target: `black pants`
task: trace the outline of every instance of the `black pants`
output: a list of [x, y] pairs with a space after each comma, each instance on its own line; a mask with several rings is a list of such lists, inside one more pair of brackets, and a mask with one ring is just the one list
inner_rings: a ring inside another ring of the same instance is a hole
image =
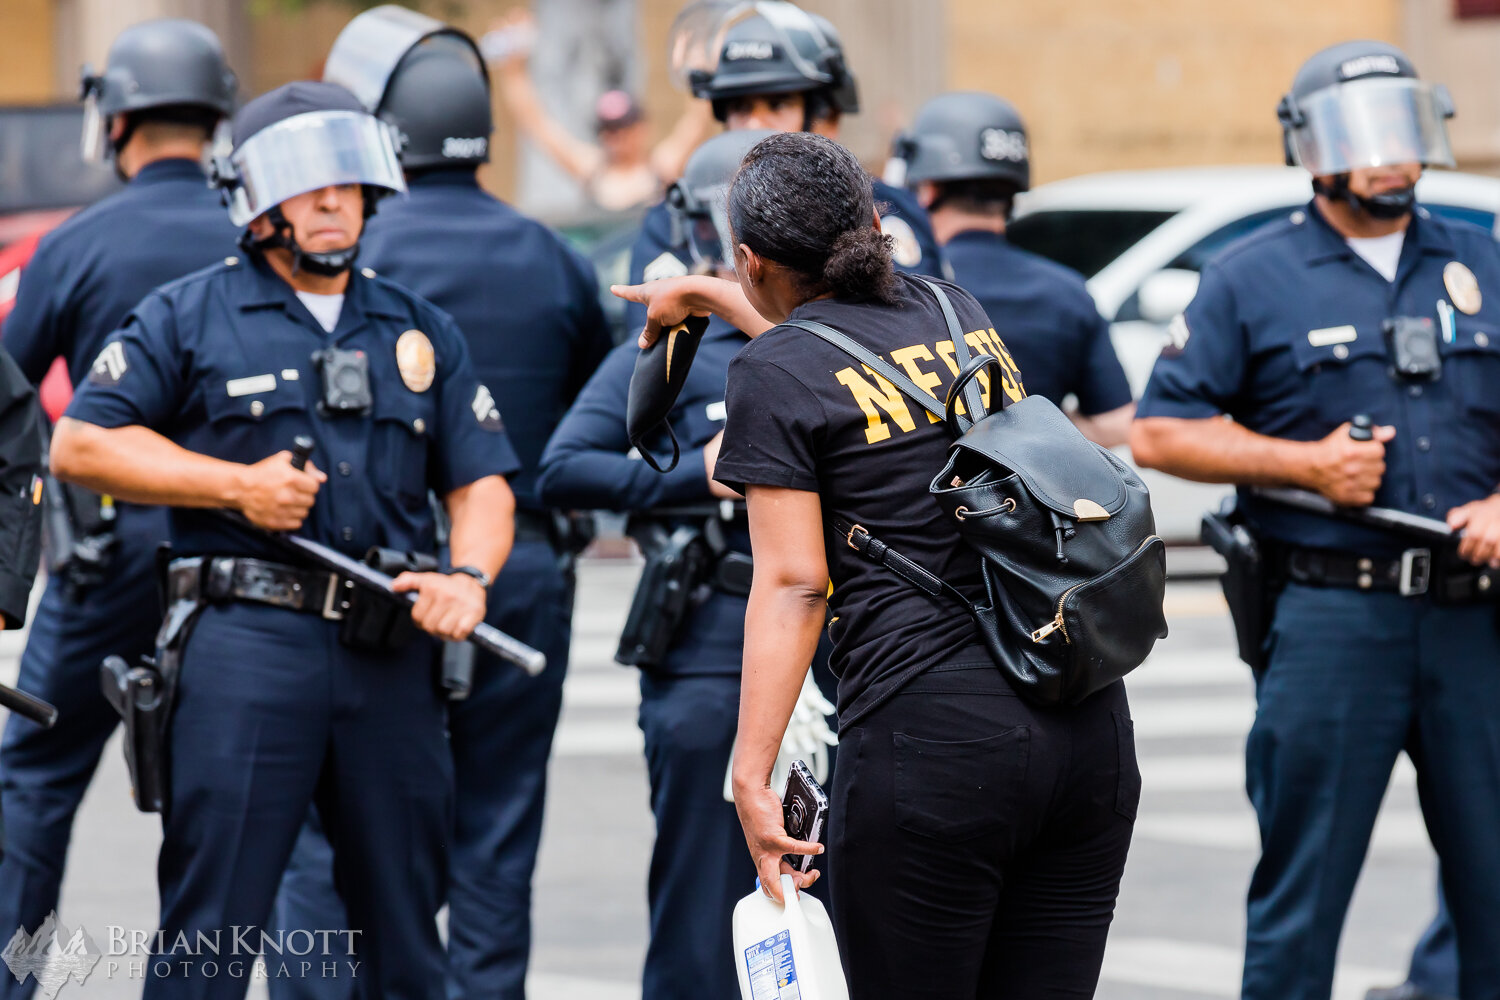
[[935, 667], [842, 734], [830, 824], [828, 857], [833, 909], [852, 1000], [1091, 998], [1094, 994], [1141, 791], [1132, 726], [1123, 685], [1116, 684], [1072, 710], [1040, 710], [1019, 699], [991, 663], [965, 659]]

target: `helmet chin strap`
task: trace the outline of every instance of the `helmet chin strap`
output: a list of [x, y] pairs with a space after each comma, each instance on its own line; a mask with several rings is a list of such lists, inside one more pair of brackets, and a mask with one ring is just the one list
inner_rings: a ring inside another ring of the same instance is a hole
[[1344, 201], [1352, 208], [1380, 220], [1393, 220], [1401, 218], [1411, 213], [1415, 206], [1414, 184], [1367, 197], [1358, 195], [1351, 191], [1349, 186], [1350, 174], [1343, 173], [1335, 176], [1332, 183], [1326, 183], [1316, 177], [1313, 182], [1315, 192], [1331, 199]]
[[243, 249], [262, 253], [269, 248], [280, 248], [288, 250], [292, 256], [292, 273], [304, 272], [327, 277], [335, 277], [350, 270], [359, 252], [358, 239], [349, 247], [337, 250], [318, 252], [304, 250], [296, 241], [293, 228], [278, 205], [267, 211], [266, 216], [273, 226], [272, 235], [259, 239], [254, 238], [248, 229], [240, 236], [240, 244]]

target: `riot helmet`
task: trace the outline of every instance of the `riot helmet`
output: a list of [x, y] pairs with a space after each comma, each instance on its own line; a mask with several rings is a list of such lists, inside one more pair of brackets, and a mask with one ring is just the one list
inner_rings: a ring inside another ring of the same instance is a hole
[[858, 106], [856, 81], [848, 71], [838, 39], [827, 36], [816, 18], [786, 0], [752, 0], [729, 9], [722, 18], [709, 49], [706, 65], [688, 71], [687, 78], [694, 96], [711, 101], [715, 117], [722, 122], [727, 119], [729, 99], [748, 96], [799, 93], [805, 97], [804, 129], [816, 119], [837, 111], [856, 110]]
[[488, 161], [493, 126], [488, 71], [474, 40], [458, 29], [410, 9], [388, 4], [363, 12], [348, 23], [335, 41], [326, 60], [323, 80], [347, 87], [366, 109], [394, 127], [403, 139], [402, 165], [410, 170], [447, 166], [474, 166]]
[[1393, 45], [1374, 41], [1350, 41], [1318, 51], [1299, 69], [1291, 89], [1278, 106], [1288, 164], [1303, 166], [1315, 176], [1315, 189], [1327, 196], [1346, 199], [1376, 217], [1397, 218], [1409, 212], [1415, 198], [1411, 187], [1362, 199], [1347, 190], [1351, 170], [1401, 164], [1454, 166], [1445, 122], [1455, 111], [1446, 87], [1422, 81], [1407, 56]]
[[[97, 74], [90, 65], [82, 68], [80, 97], [85, 105], [81, 150], [85, 161], [100, 163], [115, 156], [129, 138], [141, 116], [201, 125], [211, 134], [216, 124], [233, 113], [237, 82], [215, 33], [205, 26], [187, 19], [166, 18], [141, 22], [124, 29], [111, 45], [103, 72]], [[127, 114], [125, 134], [111, 142], [109, 132], [114, 116]]]
[[727, 195], [730, 184], [745, 156], [753, 146], [775, 132], [755, 129], [724, 132], [711, 138], [698, 147], [685, 165], [682, 177], [669, 187], [665, 199], [671, 218], [674, 245], [688, 248], [699, 273], [711, 273], [720, 268], [733, 268], [733, 249], [727, 215]]
[[908, 130], [896, 140], [896, 156], [905, 163], [905, 183], [993, 180], [1010, 183], [1017, 192], [1030, 189], [1029, 147], [1025, 126], [1015, 106], [997, 96], [980, 92], [957, 92], [937, 96], [921, 107]]
[[335, 185], [358, 184], [363, 188], [365, 217], [372, 215], [380, 195], [406, 191], [393, 128], [368, 113], [350, 91], [331, 83], [301, 81], [284, 85], [248, 103], [233, 119], [233, 152], [226, 158], [214, 159], [212, 182], [223, 190], [232, 223], [243, 226], [264, 214], [276, 228], [272, 236], [256, 240], [247, 230], [240, 240], [244, 249], [262, 251], [268, 247], [282, 247], [292, 252], [294, 269], [335, 276], [351, 267], [358, 250], [358, 241], [344, 249], [316, 253], [302, 249], [279, 206], [290, 197]]

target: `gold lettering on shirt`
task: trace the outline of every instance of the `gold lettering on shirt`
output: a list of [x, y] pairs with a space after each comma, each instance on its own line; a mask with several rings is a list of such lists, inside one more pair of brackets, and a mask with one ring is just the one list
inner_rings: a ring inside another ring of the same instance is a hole
[[[903, 368], [910, 379], [918, 386], [937, 398], [936, 390], [943, 380], [938, 372], [922, 371], [915, 363], [918, 359], [930, 362], [937, 360], [926, 345], [918, 344], [891, 353], [891, 359], [899, 366]], [[938, 418], [928, 411], [929, 422], [934, 423], [938, 422]]]
[[1005, 376], [1002, 380], [1002, 388], [1011, 402], [1019, 402], [1026, 395], [1018, 366], [995, 330], [991, 328], [984, 332], [993, 349], [992, 353], [1000, 360], [1005, 371]]
[[[861, 366], [874, 383], [849, 366], [836, 373], [837, 380], [848, 388], [867, 419], [866, 438], [870, 445], [891, 438], [887, 417], [904, 431], [914, 430], [916, 426], [906, 397], [887, 380], [866, 366]], [[961, 370], [955, 356], [955, 347], [951, 339], [945, 338], [932, 345], [916, 344], [890, 352], [889, 357], [921, 388], [942, 402], [947, 391], [939, 392], [943, 382], [940, 372], [924, 370], [916, 363], [942, 361], [955, 378]], [[1016, 403], [1026, 396], [1016, 364], [994, 329], [972, 331], [964, 336], [972, 351], [996, 358], [1001, 370], [1000, 386], [1008, 399]], [[987, 411], [991, 405], [991, 379], [989, 370], [982, 370], [976, 378], [981, 390], [981, 402]], [[961, 400], [957, 403], [958, 413], [967, 413]], [[937, 418], [928, 412], [929, 422], [937, 422]]]
[[915, 429], [915, 423], [903, 395], [887, 380], [865, 366], [860, 365], [879, 385], [873, 385], [849, 366], [836, 374], [837, 380], [849, 389], [869, 422], [866, 431], [867, 443], [872, 444], [888, 439], [891, 435], [888, 427], [877, 410], [877, 406], [884, 410], [904, 432]]

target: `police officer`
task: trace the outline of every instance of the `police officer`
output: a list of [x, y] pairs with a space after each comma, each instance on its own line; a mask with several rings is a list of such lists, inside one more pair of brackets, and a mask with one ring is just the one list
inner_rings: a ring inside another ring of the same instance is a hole
[[[1500, 998], [1500, 754], [1495, 707], [1500, 701], [1499, 646], [1489, 565], [1500, 551], [1500, 249], [1485, 231], [1432, 217], [1413, 199], [1423, 167], [1453, 163], [1443, 121], [1453, 110], [1445, 89], [1420, 80], [1406, 55], [1387, 44], [1361, 41], [1326, 48], [1304, 63], [1278, 110], [1291, 159], [1313, 174], [1313, 202], [1227, 248], [1205, 268], [1197, 297], [1176, 324], [1176, 344], [1157, 363], [1130, 439], [1138, 462], [1195, 480], [1239, 483], [1243, 508], [1285, 585], [1263, 642], [1268, 667], [1258, 676], [1257, 713], [1247, 744], [1247, 787], [1261, 826], [1262, 854], [1250, 885], [1243, 995], [1249, 1000], [1326, 998], [1330, 992], [1340, 929], [1395, 758], [1405, 748], [1417, 765], [1427, 826], [1439, 855], [1460, 953], [1460, 997]], [[1246, 488], [1256, 484], [1296, 485], [1348, 506], [1374, 504], [1438, 518], [1467, 532], [1453, 559], [1383, 532], [1269, 505]], [[1373, 418], [1373, 434], [1350, 437], [1353, 415]]]
[[[242, 255], [163, 287], [143, 301], [110, 339], [56, 433], [53, 450], [56, 474], [126, 498], [171, 505], [173, 628], [164, 630], [158, 656], [181, 659], [170, 732], [170, 790], [159, 869], [162, 929], [145, 996], [242, 997], [246, 986], [193, 945], [205, 935], [229, 949], [233, 928], [263, 928], [299, 828], [314, 803], [333, 848], [336, 879], [350, 921], [325, 962], [347, 958], [367, 997], [444, 997], [442, 950], [434, 919], [444, 897], [452, 767], [427, 637], [402, 643], [399, 613], [368, 604], [336, 577], [295, 564], [262, 532], [238, 528], [202, 507], [237, 510], [259, 530], [294, 531], [358, 557], [374, 546], [419, 558], [434, 551], [435, 524], [427, 490], [437, 491], [451, 521], [451, 572], [403, 572], [395, 586], [419, 594], [409, 616], [418, 628], [444, 639], [463, 639], [483, 617], [487, 586], [511, 547], [513, 497], [503, 477], [518, 469], [492, 394], [475, 376], [464, 341], [447, 314], [367, 269], [353, 269], [363, 224], [381, 193], [404, 189], [392, 133], [342, 87], [294, 82], [250, 102], [234, 119], [234, 154], [215, 168], [229, 192], [231, 220], [245, 227]], [[283, 447], [300, 434], [314, 438], [313, 462], [300, 470]]]
[[[339, 34], [325, 67], [325, 79], [349, 84], [369, 109], [406, 137], [402, 155], [409, 197], [385, 204], [361, 243], [361, 258], [382, 274], [422, 294], [458, 321], [479, 379], [506, 403], [507, 431], [522, 465], [512, 484], [517, 497], [516, 545], [492, 588], [487, 621], [547, 654], [548, 668], [533, 679], [487, 656], [473, 667], [471, 693], [448, 708], [456, 787], [456, 823], [448, 887], [449, 985], [462, 996], [523, 997], [529, 947], [531, 882], [541, 832], [547, 761], [561, 705], [573, 602], [571, 555], [536, 493], [535, 478], [543, 447], [573, 398], [611, 346], [591, 265], [553, 233], [482, 190], [475, 174], [487, 160], [492, 124], [489, 88], [483, 63], [468, 36], [443, 23], [397, 6], [382, 6], [358, 16]], [[337, 914], [337, 898], [318, 837], [295, 854], [278, 916], [284, 927], [322, 927]], [[313, 980], [271, 982], [278, 995], [340, 984]]]
[[[637, 655], [622, 641], [627, 660], [641, 667], [639, 727], [643, 730], [657, 833], [648, 878], [651, 932], [643, 976], [643, 996], [668, 1000], [734, 996], [738, 991], [729, 930], [733, 907], [755, 880], [732, 805], [723, 799], [725, 777], [735, 733], [747, 587], [730, 585], [712, 564], [700, 579], [678, 581], [698, 594], [675, 627], [631, 620], [627, 633], [666, 626], [672, 638], [659, 652]], [[688, 546], [706, 543], [693, 535], [707, 523], [722, 536], [722, 551], [709, 554], [714, 561], [748, 561], [749, 543], [741, 511], [727, 525], [714, 518], [652, 515], [653, 509], [712, 505], [736, 495], [711, 479], [724, 419], [724, 387], [729, 361], [749, 339], [729, 323], [712, 319], [669, 420], [681, 448], [681, 461], [663, 476], [632, 455], [625, 420], [628, 389], [639, 352], [633, 340], [614, 349], [590, 380], [546, 447], [537, 489], [550, 505], [634, 512], [631, 532], [641, 539], [649, 561], [642, 587], [656, 576], [651, 562], [685, 564]], [[717, 136], [697, 149], [667, 199], [699, 270], [717, 270], [726, 265], [727, 226], [715, 225], [714, 205], [721, 220], [723, 190], [746, 150], [769, 132], [741, 130]], [[637, 595], [638, 610], [657, 612], [661, 599]], [[646, 442], [653, 454], [666, 451], [665, 437]]]
[[[63, 357], [74, 385], [83, 384], [108, 335], [151, 289], [232, 254], [236, 235], [199, 165], [217, 124], [232, 111], [236, 84], [215, 34], [191, 20], [146, 21], [123, 30], [111, 47], [103, 73], [84, 72], [86, 155], [109, 162], [129, 182], [123, 190], [72, 217], [43, 239], [22, 277], [13, 310], [4, 324], [4, 343], [28, 379], [38, 383], [56, 357]], [[57, 903], [73, 818], [118, 717], [100, 695], [98, 665], [111, 652], [134, 658], [150, 652], [159, 615], [154, 569], [154, 549], [168, 537], [166, 511], [69, 487], [49, 491], [47, 503], [72, 516], [73, 545], [54, 531], [51, 575], [22, 657], [19, 685], [60, 707], [59, 723], [49, 731], [13, 715], [0, 746], [0, 796], [7, 816], [10, 850], [0, 868], [0, 926], [36, 928]], [[32, 989], [5, 976], [0, 995], [29, 995]]]
[[6, 352], [0, 350], [0, 630], [20, 628], [25, 619], [32, 585], [38, 568], [41, 535], [39, 510], [45, 441], [44, 418], [35, 390]]
[[[842, 46], [831, 24], [781, 0], [759, 0], [733, 8], [712, 36], [720, 41], [711, 68], [695, 68], [686, 74], [694, 96], [711, 102], [714, 115], [728, 130], [751, 129], [817, 132], [837, 140], [842, 116], [859, 111], [857, 81], [845, 62]], [[941, 274], [940, 256], [925, 214], [909, 193], [875, 179], [874, 185], [884, 231], [893, 239], [895, 261], [901, 269], [932, 275]], [[687, 274], [693, 262], [682, 231], [673, 229], [667, 207], [661, 203], [648, 211], [631, 253], [630, 276], [632, 284]], [[634, 334], [645, 324], [645, 307], [630, 302], [625, 309], [627, 328]]]
[[905, 180], [928, 213], [953, 280], [975, 296], [1002, 336], [1023, 374], [1028, 394], [1044, 396], [1061, 406], [1068, 395], [1077, 398], [1072, 417], [1087, 437], [1109, 448], [1126, 442], [1133, 411], [1130, 388], [1109, 336], [1109, 326], [1099, 314], [1078, 273], [1009, 243], [1004, 235], [1016, 195], [1030, 188], [1029, 148], [1025, 125], [1012, 104], [987, 93], [961, 92], [937, 96], [920, 109], [908, 133], [897, 140], [898, 155], [905, 163]]

